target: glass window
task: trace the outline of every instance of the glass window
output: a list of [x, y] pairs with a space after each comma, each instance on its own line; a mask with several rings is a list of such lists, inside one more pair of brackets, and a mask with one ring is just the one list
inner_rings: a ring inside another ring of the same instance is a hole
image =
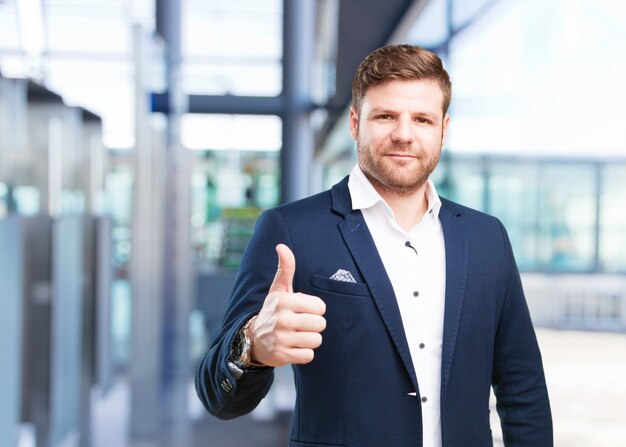
[[16, 186], [13, 190], [13, 197], [15, 201], [16, 213], [27, 216], [33, 216], [40, 212], [40, 192], [35, 186]]
[[275, 96], [281, 93], [282, 87], [282, 66], [279, 60], [247, 58], [243, 60], [237, 60], [214, 58], [205, 59], [197, 58], [188, 58], [183, 66], [182, 84], [186, 94], [224, 95], [229, 94], [244, 96]]
[[131, 253], [131, 224], [133, 210], [132, 207], [133, 196], [132, 192], [133, 188], [133, 179], [132, 168], [129, 157], [124, 162], [118, 161], [113, 169], [107, 174], [105, 179], [106, 201], [106, 208], [108, 213], [112, 216], [113, 224], [112, 236], [113, 240], [113, 255], [115, 267], [122, 267], [128, 263]]
[[95, 53], [123, 55], [132, 47], [131, 29], [121, 11], [107, 11], [102, 15], [87, 17], [83, 14], [77, 15], [69, 11], [59, 11], [53, 4], [51, 8], [47, 3], [49, 9], [46, 22], [47, 30], [47, 40], [46, 44], [49, 51], [60, 53], [82, 53], [91, 57]]
[[326, 167], [323, 176], [323, 189], [330, 189], [337, 183], [350, 173], [357, 163], [356, 151], [352, 152], [349, 152], [346, 156], [334, 161]]
[[596, 265], [597, 197], [597, 164], [593, 162], [574, 162], [550, 163], [540, 160], [513, 160], [506, 158], [461, 157], [448, 154], [442, 160], [432, 177], [441, 195], [462, 204], [491, 214], [499, 218], [506, 227], [520, 271], [589, 272], [603, 266], [607, 271], [623, 271], [626, 267], [626, 256], [620, 248], [626, 244], [626, 220], [620, 208], [626, 200], [626, 165], [612, 166], [604, 176], [601, 215], [601, 266]]
[[600, 242], [599, 253], [601, 269], [608, 272], [626, 272], [626, 215], [624, 208], [626, 201], [626, 164], [605, 166], [603, 171], [600, 207], [600, 232], [599, 236]]
[[476, 18], [479, 18], [496, 3], [492, 0], [473, 0], [469, 1], [465, 0], [452, 0], [452, 19], [453, 27], [456, 28], [466, 25], [470, 21]]
[[484, 210], [484, 196], [485, 180], [482, 165], [479, 158], [471, 159], [458, 159], [452, 158], [444, 161], [445, 165], [439, 166], [436, 171], [437, 175], [433, 176], [433, 180], [440, 195], [460, 203], [466, 206], [481, 210]]
[[249, 239], [256, 220], [261, 210], [277, 205], [279, 198], [279, 152], [245, 151], [204, 151], [198, 153], [191, 182], [192, 194], [192, 210], [191, 219], [194, 259], [200, 264], [219, 265], [226, 268], [233, 268], [238, 265], [242, 251]]
[[493, 162], [489, 174], [489, 200], [488, 211], [502, 221], [506, 228], [513, 248], [518, 266], [520, 270], [534, 270], [537, 266], [537, 244], [538, 171], [536, 163], [524, 162], [520, 163], [508, 162]]
[[415, 24], [413, 25], [406, 38], [407, 41], [424, 47], [431, 48], [440, 44], [446, 40], [448, 31], [447, 26], [447, 0], [430, 0], [426, 5], [424, 9], [420, 14]]
[[278, 116], [234, 115], [212, 114], [184, 114], [181, 120], [181, 133], [182, 145], [190, 149], [203, 150], [232, 150], [255, 151], [279, 151], [282, 145], [282, 121]]
[[227, 2], [219, 0], [184, 0], [183, 5], [182, 50], [183, 54], [182, 85], [186, 93], [251, 95], [256, 96], [274, 96], [280, 94], [282, 87], [282, 72], [281, 68], [282, 48], [282, 2], [278, 0], [232, 0]]
[[0, 219], [4, 218], [8, 213], [9, 206], [8, 201], [9, 200], [8, 195], [8, 188], [6, 184], [1, 182], [0, 183]]
[[0, 2], [0, 55], [6, 51], [16, 51], [21, 49], [20, 36], [17, 17], [17, 5], [13, 2]]
[[546, 154], [567, 156], [616, 155], [623, 153], [622, 123], [626, 120], [626, 112], [622, 106], [626, 101], [626, 90], [622, 86], [626, 73], [626, 65], [621, 56], [626, 50], [626, 6], [624, 2], [586, 0], [566, 0], [500, 1], [469, 30], [451, 41], [448, 67], [453, 81], [453, 122], [448, 147], [457, 152]]
[[540, 167], [539, 176], [540, 180], [538, 222], [538, 260], [540, 268], [550, 271], [590, 271], [595, 269], [596, 186], [595, 166], [588, 164], [546, 164]]
[[134, 100], [132, 72], [132, 68], [128, 62], [120, 61], [102, 61], [97, 58], [89, 59], [70, 58], [58, 57], [49, 63], [50, 73], [47, 80], [48, 87], [56, 92], [61, 92], [66, 103], [72, 105], [80, 105], [103, 118], [103, 138], [105, 146], [118, 149], [129, 148], [134, 145]]

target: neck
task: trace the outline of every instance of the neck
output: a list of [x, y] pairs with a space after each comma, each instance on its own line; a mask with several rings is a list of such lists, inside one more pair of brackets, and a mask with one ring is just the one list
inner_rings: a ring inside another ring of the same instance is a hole
[[403, 230], [408, 232], [416, 225], [421, 222], [422, 218], [428, 207], [428, 202], [426, 196], [426, 182], [414, 191], [406, 191], [401, 193], [383, 188], [375, 184], [373, 185], [377, 191], [393, 211], [397, 223]]

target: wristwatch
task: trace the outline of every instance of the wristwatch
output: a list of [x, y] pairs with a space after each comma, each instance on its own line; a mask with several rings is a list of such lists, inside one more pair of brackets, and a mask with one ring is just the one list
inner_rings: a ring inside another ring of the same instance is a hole
[[246, 322], [238, 331], [234, 338], [231, 346], [228, 365], [238, 381], [244, 372], [253, 371], [258, 371], [269, 367], [266, 365], [254, 362], [251, 358], [251, 354], [252, 346], [249, 334], [249, 328], [256, 318], [256, 314]]

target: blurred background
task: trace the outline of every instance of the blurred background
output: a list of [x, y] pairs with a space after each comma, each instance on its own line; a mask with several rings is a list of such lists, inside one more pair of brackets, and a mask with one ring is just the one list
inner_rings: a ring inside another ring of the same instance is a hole
[[[433, 178], [441, 195], [498, 216], [508, 228], [542, 349], [553, 410], [557, 447], [623, 446], [626, 435], [626, 113], [626, 4], [620, 0], [107, 0], [0, 0], [0, 397], [0, 447], [120, 447], [287, 446], [294, 395], [290, 369], [279, 368], [272, 392], [250, 416], [224, 423], [208, 416], [194, 395], [192, 371], [218, 329], [239, 261], [261, 210], [326, 189], [347, 174], [357, 161], [347, 122], [351, 80], [359, 61], [372, 50], [388, 43], [416, 43], [440, 54], [454, 82], [449, 141]], [[494, 443], [502, 445], [494, 410]]]

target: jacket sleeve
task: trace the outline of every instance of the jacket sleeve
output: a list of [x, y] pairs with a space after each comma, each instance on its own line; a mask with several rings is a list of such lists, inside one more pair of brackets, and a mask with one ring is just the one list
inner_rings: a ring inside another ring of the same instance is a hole
[[505, 297], [501, 305], [495, 341], [493, 385], [497, 401], [497, 409], [501, 422], [505, 446], [510, 447], [553, 447], [553, 436], [551, 412], [540, 352], [524, 295], [520, 278], [506, 231], [500, 222], [503, 238], [508, 272]]
[[269, 210], [262, 214], [258, 221], [251, 239], [244, 252], [228, 307], [220, 331], [212, 343], [209, 351], [201, 361], [196, 370], [195, 383], [197, 395], [210, 413], [221, 419], [232, 419], [251, 412], [266, 395], [273, 381], [273, 367], [257, 371], [245, 372], [238, 381], [228, 366], [230, 347], [238, 330], [247, 320], [260, 311], [276, 271], [278, 260], [275, 248], [278, 243], [283, 243], [291, 247], [291, 240], [286, 223], [277, 210]]

